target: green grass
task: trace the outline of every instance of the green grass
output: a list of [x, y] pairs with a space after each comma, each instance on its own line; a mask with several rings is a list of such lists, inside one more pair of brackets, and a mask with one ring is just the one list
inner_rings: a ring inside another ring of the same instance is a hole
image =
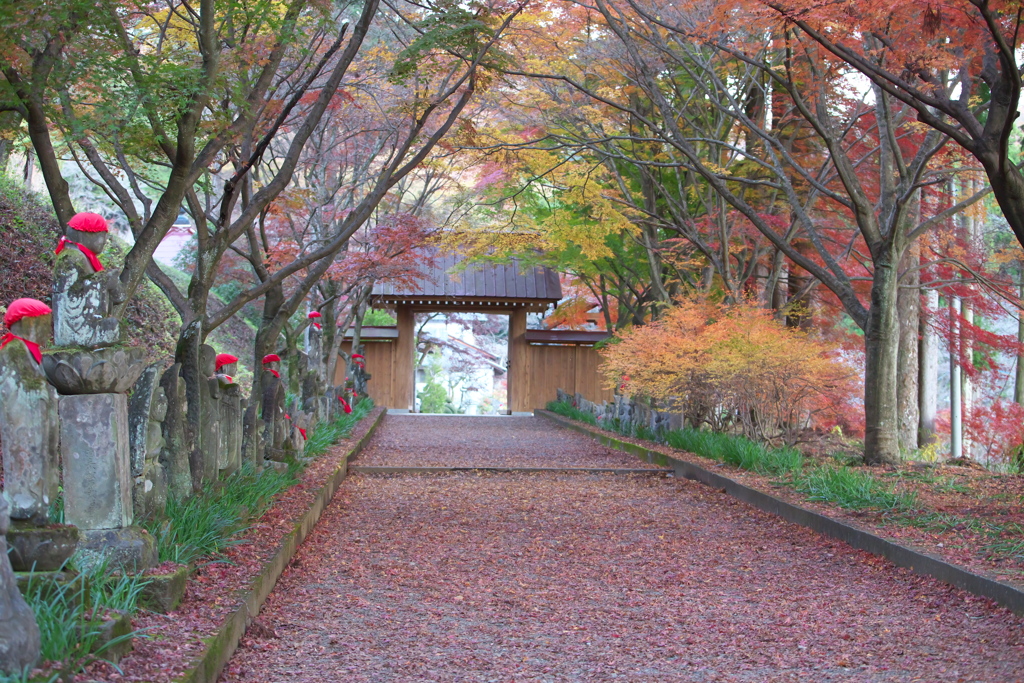
[[247, 462], [236, 473], [216, 484], [208, 484], [201, 494], [184, 500], [169, 498], [166, 509], [167, 519], [160, 523], [150, 523], [146, 526], [157, 542], [160, 562], [172, 561], [182, 564], [190, 564], [205, 556], [216, 556], [229, 546], [238, 542], [237, 536], [247, 528], [247, 522], [260, 516], [270, 504], [275, 496], [296, 483], [297, 468], [293, 467], [282, 473], [268, 467], [258, 474], [253, 465]]
[[597, 426], [597, 421], [594, 415], [579, 409], [567, 402], [552, 401], [547, 404], [547, 409], [550, 411], [578, 421], [584, 422], [593, 426]]
[[361, 399], [356, 403], [351, 414], [341, 414], [333, 421], [319, 423], [309, 436], [304, 449], [304, 454], [308, 457], [317, 457], [326, 452], [330, 446], [342, 439], [347, 438], [356, 424], [373, 410], [374, 405], [371, 399]]
[[797, 449], [789, 447], [781, 448], [768, 447], [742, 436], [717, 433], [709, 431], [686, 428], [678, 430], [671, 430], [664, 435], [665, 442], [670, 446], [754, 472], [776, 476], [801, 471], [804, 464], [804, 457]]
[[[781, 475], [802, 471], [805, 457], [795, 448], [773, 448], [760, 444], [742, 436], [688, 428], [660, 432], [656, 432], [645, 425], [627, 424], [615, 419], [599, 425], [626, 436], [669, 445], [671, 447], [762, 474]], [[567, 403], [558, 401], [547, 404], [548, 410], [579, 421], [598, 426], [594, 416]]]
[[838, 467], [827, 465], [810, 470], [796, 479], [795, 484], [797, 490], [807, 496], [809, 500], [829, 502], [846, 509], [876, 509], [888, 511], [908, 511], [914, 509], [916, 502], [916, 495], [898, 491], [891, 485], [883, 482], [874, 475], [847, 467]]
[[961, 530], [967, 530], [977, 532], [986, 532], [987, 525], [979, 520], [948, 513], [931, 512], [899, 519], [900, 523], [932, 532], [943, 532]]
[[[61, 583], [32, 576], [25, 594], [25, 599], [35, 614], [41, 637], [41, 660], [62, 662], [61, 669], [50, 680], [69, 677], [83, 668], [91, 661], [104, 659], [104, 652], [127, 639], [137, 636], [141, 633], [136, 631], [98, 647], [97, 642], [100, 635], [100, 622], [87, 617], [115, 610], [131, 614], [135, 612], [139, 594], [148, 581], [140, 575], [112, 574], [104, 562], [84, 570], [71, 580]], [[28, 674], [0, 676], [0, 683], [29, 680]]]
[[929, 485], [938, 493], [958, 493], [969, 494], [972, 490], [955, 475], [941, 475], [929, 470], [903, 470], [897, 472], [889, 473], [884, 476], [917, 481]]
[[988, 553], [1000, 557], [1005, 557], [1020, 561], [1024, 559], [1024, 540], [1018, 527], [1015, 537], [1008, 537], [1002, 536], [991, 542], [984, 545], [984, 550]]

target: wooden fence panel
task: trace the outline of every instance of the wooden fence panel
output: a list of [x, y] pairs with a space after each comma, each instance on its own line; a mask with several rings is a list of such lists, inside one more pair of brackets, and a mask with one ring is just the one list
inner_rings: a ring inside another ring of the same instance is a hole
[[531, 344], [529, 348], [530, 370], [530, 380], [529, 409], [544, 408], [548, 402], [554, 400], [559, 388], [571, 393], [579, 392], [592, 401], [612, 400], [614, 391], [602, 388], [603, 378], [599, 372], [600, 356], [592, 346], [576, 345], [535, 345]]
[[[366, 369], [372, 376], [367, 385], [369, 394], [376, 405], [381, 406], [392, 407], [392, 377], [394, 370], [394, 355], [395, 343], [391, 340], [378, 341], [363, 339], [363, 346], [366, 359]], [[336, 367], [335, 385], [343, 383], [348, 370], [340, 359]], [[341, 348], [345, 353], [349, 353], [350, 347], [350, 342], [343, 342]]]

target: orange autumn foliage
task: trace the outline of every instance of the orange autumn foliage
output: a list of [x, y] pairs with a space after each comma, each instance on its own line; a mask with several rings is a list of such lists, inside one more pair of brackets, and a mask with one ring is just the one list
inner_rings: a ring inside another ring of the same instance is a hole
[[645, 397], [668, 408], [681, 411], [690, 425], [706, 424], [716, 431], [739, 431], [752, 438], [793, 442], [809, 429], [827, 429], [837, 425], [856, 431], [848, 416], [860, 414], [857, 370], [844, 360], [838, 347], [823, 342], [804, 331], [786, 327], [772, 318], [771, 312], [752, 304], [721, 305], [702, 300], [682, 300], [659, 320], [624, 333], [621, 342], [603, 349], [605, 378], [623, 394]]

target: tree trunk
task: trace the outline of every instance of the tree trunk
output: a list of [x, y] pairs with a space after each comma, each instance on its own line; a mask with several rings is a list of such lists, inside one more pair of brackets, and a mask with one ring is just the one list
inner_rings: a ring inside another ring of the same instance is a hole
[[897, 319], [897, 296], [898, 274], [892, 246], [879, 248], [879, 254], [874, 259], [875, 270], [871, 290], [871, 301], [865, 333], [866, 366], [865, 371], [865, 411], [866, 425], [864, 459], [867, 464], [893, 464], [899, 460], [899, 449], [897, 407], [897, 383], [899, 348], [899, 323]]
[[[962, 449], [964, 457], [974, 458], [974, 447], [967, 426], [970, 422], [974, 406], [974, 389], [972, 379], [962, 367], [960, 371], [961, 387], [961, 426]], [[969, 336], [965, 335], [965, 326], [974, 324], [974, 316], [973, 305], [968, 301], [961, 298], [961, 316], [964, 322], [961, 327], [958, 342], [961, 349], [961, 357], [967, 363], [971, 363], [973, 352], [973, 344]]]
[[929, 319], [938, 310], [939, 296], [937, 290], [929, 290], [923, 294], [926, 312], [922, 312], [919, 321], [920, 334], [919, 371], [919, 433], [918, 442], [921, 447], [929, 445], [935, 441], [938, 388], [938, 371], [939, 347], [937, 335], [929, 323]]
[[200, 348], [203, 342], [201, 319], [197, 319], [182, 328], [176, 348], [175, 361], [182, 364], [181, 374], [185, 385], [186, 400], [185, 439], [186, 448], [189, 454], [189, 465], [191, 470], [193, 493], [199, 493], [202, 488], [203, 458], [199, 440], [202, 410], [202, 382], [206, 379], [201, 376], [200, 365]]
[[951, 297], [949, 305], [951, 322], [950, 377], [950, 456], [955, 459], [963, 457], [962, 426], [961, 379], [961, 371], [957, 351], [959, 344], [959, 324], [957, 318], [959, 303], [957, 297]]
[[[1018, 354], [1016, 360], [1016, 365], [1014, 391], [1013, 399], [1016, 404], [1024, 404], [1024, 354]], [[1018, 330], [1017, 337], [1018, 343], [1024, 345], [1024, 312], [1018, 311]], [[1019, 286], [1019, 296], [1024, 301], [1024, 274], [1022, 274]]]
[[900, 449], [904, 452], [915, 451], [918, 447], [919, 421], [919, 330], [920, 308], [920, 274], [917, 269], [920, 259], [918, 245], [910, 246], [902, 264], [903, 270], [907, 274], [901, 279], [897, 297], [897, 318], [900, 326], [897, 393]]

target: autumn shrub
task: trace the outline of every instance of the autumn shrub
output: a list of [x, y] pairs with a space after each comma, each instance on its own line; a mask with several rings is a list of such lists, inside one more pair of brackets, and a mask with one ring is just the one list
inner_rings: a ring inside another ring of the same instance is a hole
[[603, 371], [608, 382], [627, 395], [646, 397], [667, 409], [681, 411], [690, 426], [708, 425], [713, 431], [735, 431], [755, 440], [794, 443], [806, 429], [831, 426], [858, 403], [856, 373], [840, 358], [838, 350], [804, 331], [787, 327], [773, 319], [771, 312], [749, 303], [722, 305], [702, 300], [682, 300], [659, 320], [624, 333], [621, 342], [602, 349]]
[[911, 511], [916, 505], [916, 496], [912, 493], [897, 491], [894, 486], [883, 482], [870, 473], [844, 466], [825, 465], [808, 471], [796, 480], [796, 489], [812, 500], [832, 503], [847, 509], [859, 509], [868, 508], [889, 511]]

